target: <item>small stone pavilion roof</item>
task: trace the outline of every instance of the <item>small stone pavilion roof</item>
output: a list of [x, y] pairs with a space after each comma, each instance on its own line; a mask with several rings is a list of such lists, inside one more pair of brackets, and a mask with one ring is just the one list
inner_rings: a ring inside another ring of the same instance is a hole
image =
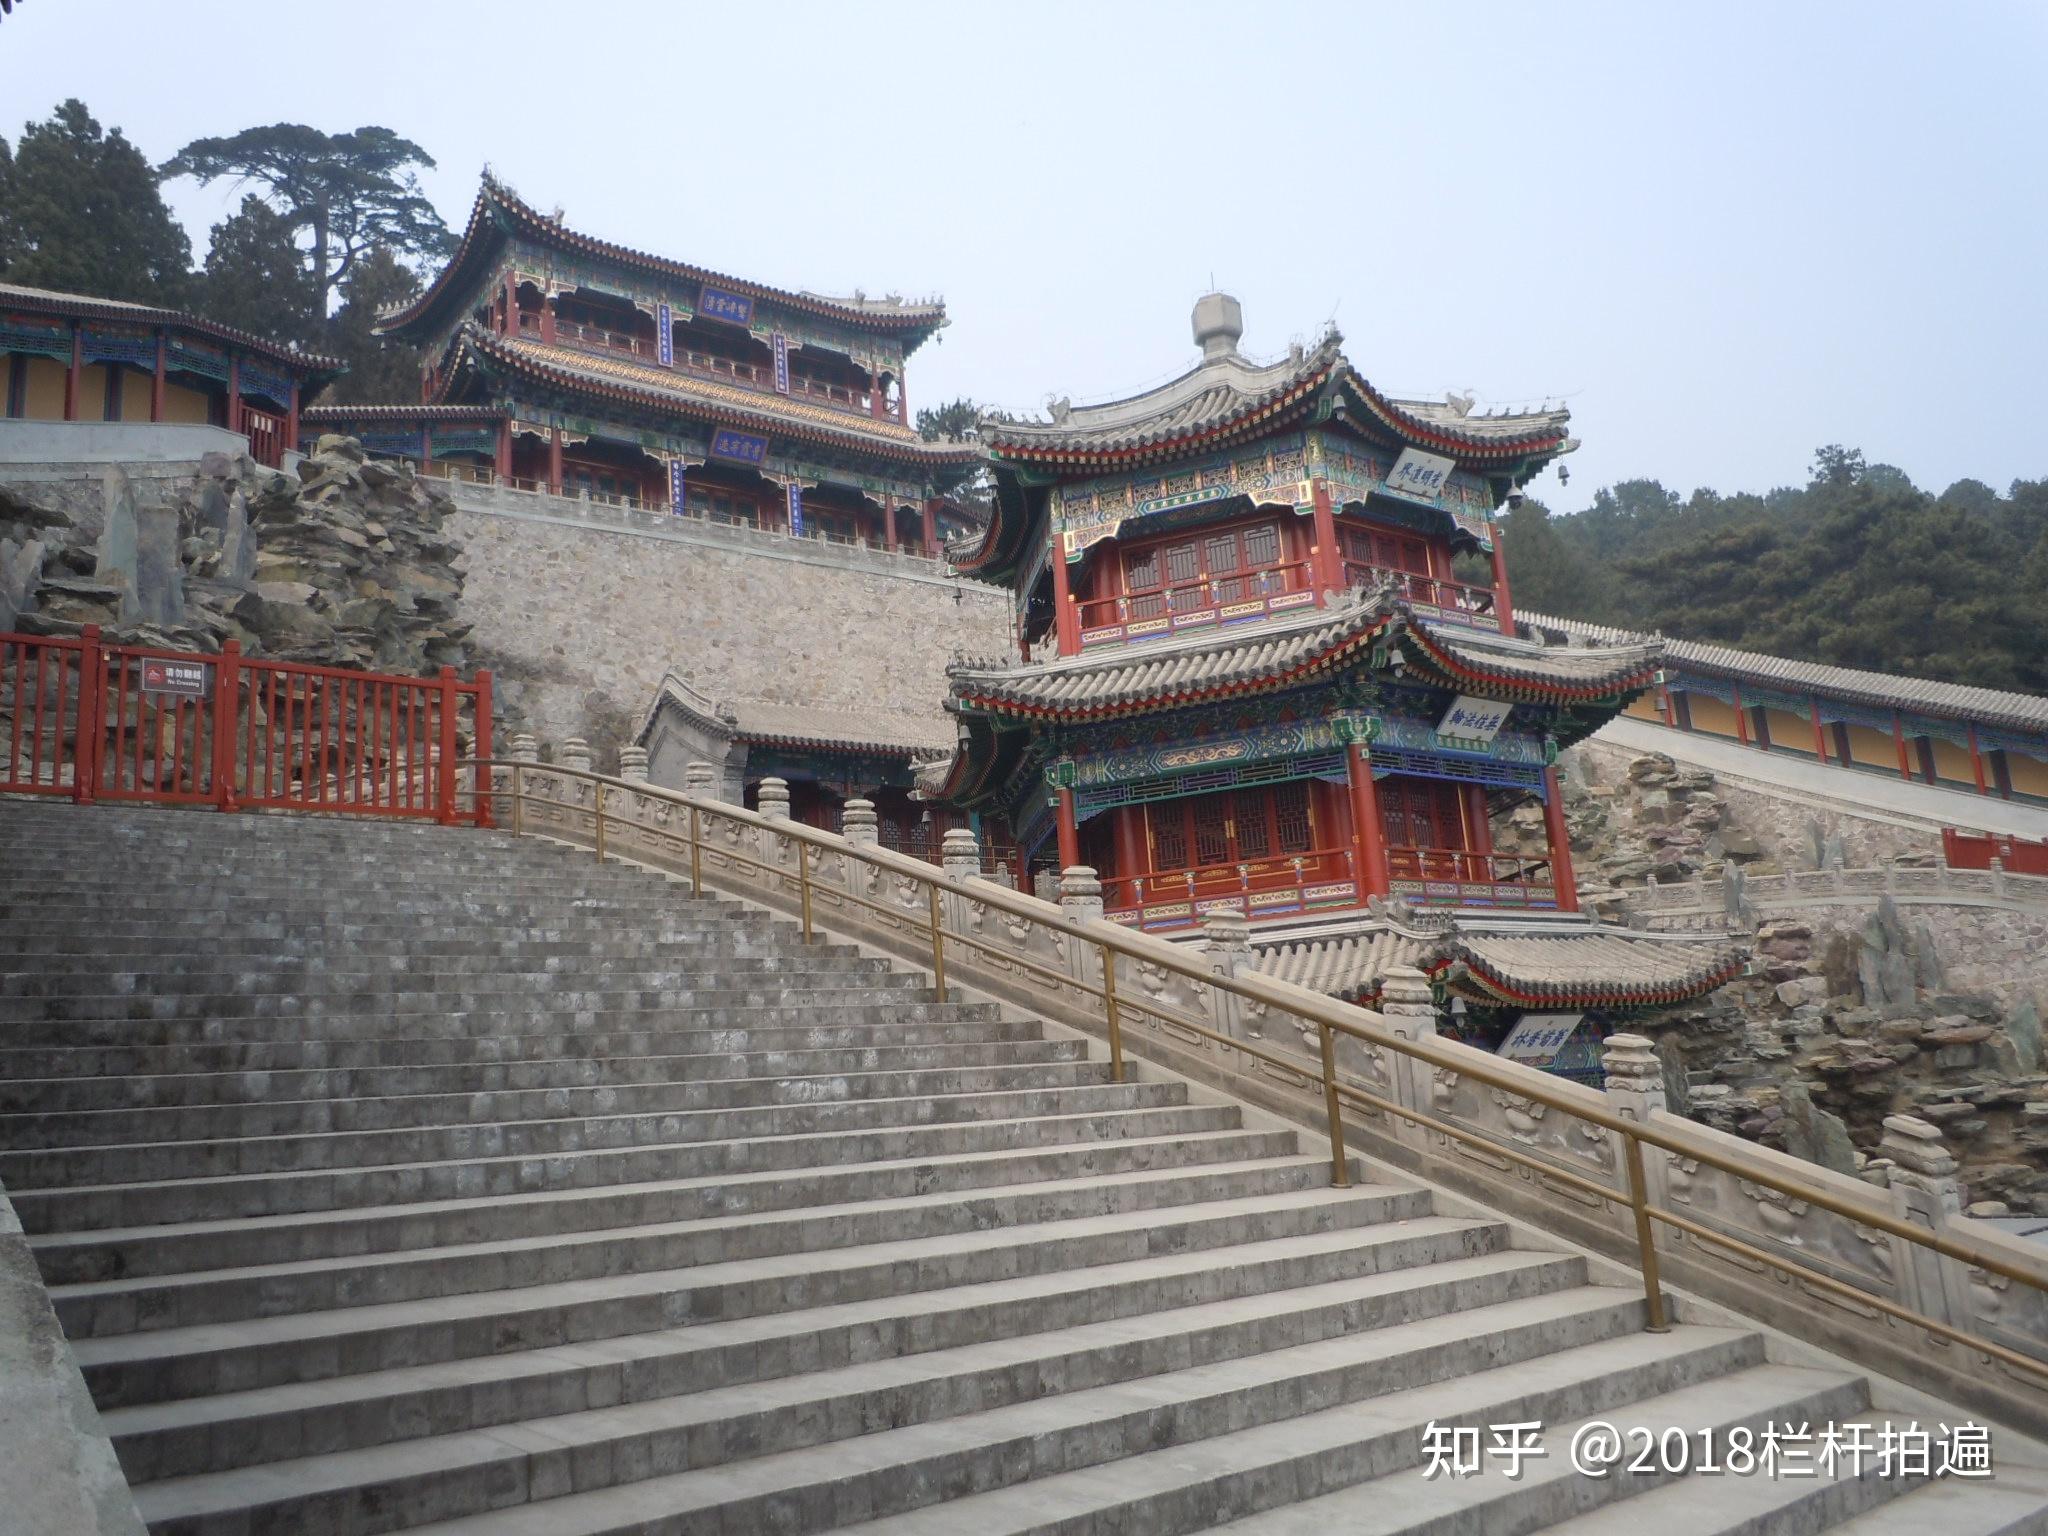
[[955, 729], [943, 715], [918, 715], [869, 709], [849, 710], [751, 700], [714, 701], [672, 672], [665, 676], [637, 739], [644, 744], [663, 708], [678, 708], [706, 730], [731, 740], [784, 748], [893, 757], [913, 757], [952, 749]]
[[908, 351], [947, 324], [942, 300], [906, 301], [899, 298], [836, 297], [782, 289], [645, 252], [574, 231], [559, 218], [541, 212], [486, 170], [467, 226], [456, 251], [427, 290], [413, 302], [382, 317], [377, 330], [416, 343], [426, 340], [488, 280], [500, 249], [515, 236], [576, 258], [606, 261], [692, 286], [707, 285], [829, 320], [861, 331], [902, 336]]
[[[1685, 671], [1796, 691], [1808, 691], [1843, 701], [1988, 724], [2026, 732], [2048, 732], [2048, 697], [1834, 666], [1754, 653], [1717, 645], [1666, 638], [1664, 645], [1667, 662]], [[1518, 621], [1529, 630], [1602, 640], [1616, 632], [1585, 622], [1523, 612]]]
[[1661, 644], [1645, 636], [1587, 648], [1546, 644], [1419, 618], [1391, 586], [1355, 590], [1337, 608], [1309, 609], [1236, 627], [1038, 663], [1002, 666], [956, 663], [947, 669], [955, 709], [963, 712], [1077, 720], [1173, 709], [1237, 694], [1274, 691], [1334, 670], [1381, 645], [1382, 665], [1414, 670], [1449, 687], [1473, 687], [1534, 702], [1572, 703], [1614, 698], [1648, 685], [1660, 664]]
[[517, 376], [543, 388], [569, 391], [628, 406], [689, 415], [739, 429], [926, 465], [968, 464], [981, 456], [979, 446], [969, 443], [927, 443], [915, 430], [895, 422], [730, 386], [674, 370], [558, 345], [498, 335], [473, 322], [465, 322], [458, 333], [449, 365], [443, 372], [436, 400], [446, 400], [474, 373]]
[[1729, 935], [1656, 934], [1604, 924], [1580, 914], [1519, 912], [1511, 915], [1472, 910], [1419, 911], [1396, 902], [1377, 906], [1367, 925], [1335, 937], [1274, 944], [1259, 949], [1259, 969], [1264, 974], [1353, 1002], [1376, 998], [1386, 969], [1399, 964], [1423, 969], [1455, 996], [1482, 1005], [1554, 1010], [1678, 1003], [1705, 994], [1740, 974], [1747, 959], [1743, 947]]

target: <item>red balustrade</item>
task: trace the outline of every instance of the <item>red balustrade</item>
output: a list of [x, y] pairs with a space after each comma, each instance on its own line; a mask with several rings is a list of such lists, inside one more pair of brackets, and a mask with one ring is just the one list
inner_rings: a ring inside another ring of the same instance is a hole
[[1296, 594], [1306, 600], [1310, 595], [1312, 562], [1304, 560], [1281, 563], [1253, 571], [1225, 573], [1077, 602], [1083, 632], [1147, 621], [1179, 619], [1182, 623], [1201, 615], [1219, 615], [1238, 606], [1270, 607], [1272, 598]]
[[1371, 586], [1391, 579], [1399, 592], [1411, 602], [1438, 609], [1446, 616], [1476, 623], [1483, 617], [1490, 623], [1496, 598], [1495, 590], [1392, 568], [1346, 560], [1343, 566], [1344, 579], [1349, 587]]
[[1954, 828], [1945, 828], [1942, 835], [1945, 862], [1951, 869], [1988, 870], [1996, 860], [2007, 873], [2048, 876], [2048, 840], [2036, 841], [2004, 835], [1970, 834]]
[[1254, 918], [1354, 906], [1362, 901], [1355, 866], [1355, 848], [1318, 849], [1257, 860], [1104, 879], [1102, 883], [1105, 908], [1116, 920], [1151, 930], [1193, 926], [1211, 911], [1234, 910]]
[[0, 793], [65, 795], [82, 804], [98, 799], [423, 817], [490, 824], [489, 803], [459, 806], [457, 766], [465, 747], [478, 758], [490, 756], [491, 679], [487, 671], [464, 683], [449, 666], [433, 680], [243, 658], [235, 641], [216, 655], [102, 644], [96, 626], [74, 639], [0, 633], [0, 737], [9, 749], [0, 767]]

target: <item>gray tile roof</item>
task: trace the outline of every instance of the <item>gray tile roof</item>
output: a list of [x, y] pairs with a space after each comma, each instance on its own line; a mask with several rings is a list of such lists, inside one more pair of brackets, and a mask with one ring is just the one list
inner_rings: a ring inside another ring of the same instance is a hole
[[919, 756], [943, 751], [949, 754], [956, 743], [956, 729], [944, 714], [916, 715], [871, 709], [853, 710], [745, 699], [714, 701], [671, 673], [665, 676], [641, 733], [642, 741], [662, 707], [677, 707], [708, 728], [725, 736], [768, 744], [799, 745], [813, 744], [892, 755]]
[[[1976, 721], [2023, 731], [2048, 731], [2048, 698], [2025, 694], [1801, 661], [1708, 644], [1666, 638], [1663, 655], [1667, 666], [1797, 691], [1808, 690], [1847, 701]], [[1516, 615], [1521, 623], [1537, 628], [1605, 640], [1619, 632], [1580, 621], [1527, 612]]]
[[1536, 685], [1605, 689], [1656, 668], [1663, 654], [1665, 643], [1656, 637], [1616, 635], [1613, 643], [1578, 646], [1545, 645], [1499, 632], [1423, 621], [1424, 638], [1463, 666]]

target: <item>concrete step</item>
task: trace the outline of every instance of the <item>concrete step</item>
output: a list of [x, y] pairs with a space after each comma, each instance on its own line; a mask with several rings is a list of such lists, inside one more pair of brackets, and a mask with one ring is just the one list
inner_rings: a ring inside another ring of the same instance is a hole
[[470, 1094], [428, 1094], [372, 1099], [271, 1100], [249, 1103], [0, 1115], [0, 1141], [14, 1148], [80, 1146], [123, 1141], [188, 1140], [421, 1127], [582, 1114], [809, 1104], [824, 1100], [990, 1091], [1007, 1088], [1056, 1087], [1108, 1081], [1108, 1064], [1076, 1060], [1004, 1067], [984, 1065], [852, 1073], [821, 1079], [762, 1078], [508, 1090]]
[[2041, 1536], [2048, 1528], [2048, 1479], [2036, 1464], [2022, 1469], [1996, 1468], [1994, 1480], [1944, 1478], [1913, 1489], [1833, 1528], [1838, 1536], [1994, 1536]]
[[[203, 1532], [209, 1493], [227, 1519], [247, 1510], [251, 1529], [392, 1529], [605, 1487], [607, 1492], [687, 1468], [703, 1468], [699, 1483], [745, 1482], [749, 1466], [787, 1456], [822, 1463], [887, 1442], [906, 1475], [893, 1497], [908, 1508], [919, 1485], [991, 1471], [1005, 1439], [1067, 1466], [1103, 1457], [1107, 1445], [1194, 1440], [1376, 1395], [1393, 1382], [1440, 1381], [1488, 1363], [1518, 1361], [1632, 1332], [1640, 1306], [1624, 1293], [1590, 1287], [1367, 1329], [1264, 1351], [1234, 1352], [1176, 1369], [1170, 1345], [1159, 1348], [1156, 1371], [1138, 1369], [1145, 1329], [1128, 1323], [1078, 1332], [1069, 1341], [1081, 1358], [1032, 1361], [1029, 1342], [971, 1346], [911, 1361], [850, 1366], [738, 1389], [665, 1398], [526, 1422], [515, 1433], [493, 1428], [148, 1485], [139, 1492], [145, 1514]], [[757, 1512], [713, 1505], [724, 1529]], [[1111, 1351], [1109, 1368], [1088, 1358], [1091, 1346]], [[266, 1483], [283, 1495], [258, 1501], [249, 1494]], [[685, 1491], [685, 1476], [668, 1479], [671, 1494]], [[761, 1516], [786, 1488], [757, 1503]]]
[[741, 976], [887, 975], [890, 969], [882, 958], [818, 952], [797, 944], [779, 952], [721, 953], [723, 947], [697, 941], [674, 944], [650, 955], [593, 952], [579, 955], [513, 955], [469, 952], [425, 957], [414, 954], [312, 956], [282, 953], [225, 960], [210, 953], [173, 969], [142, 970], [103, 955], [0, 971], [0, 995], [23, 998], [113, 991], [180, 995], [212, 991], [325, 990], [402, 990], [419, 985], [423, 973], [444, 985], [453, 978], [488, 978], [506, 987], [551, 981], [643, 986]]
[[[785, 1137], [792, 1134], [788, 1104], [771, 1103], [738, 1107], [545, 1115], [521, 1121], [460, 1121], [450, 1125], [358, 1131], [285, 1132], [274, 1135], [0, 1151], [0, 1180], [12, 1192], [181, 1179], [253, 1177], [304, 1171], [334, 1172], [471, 1158], [550, 1159], [573, 1153]], [[850, 1136], [874, 1131], [1006, 1120], [1019, 1117], [1146, 1110], [1186, 1104], [1185, 1085], [1168, 1081], [1121, 1084], [1098, 1081], [1058, 1087], [1031, 1086], [898, 1097], [883, 1094], [803, 1105], [804, 1134]]]
[[448, 1242], [391, 1252], [353, 1253], [160, 1275], [49, 1285], [50, 1301], [73, 1341], [141, 1330], [190, 1328], [237, 1321], [497, 1292], [623, 1275], [641, 1276], [793, 1254], [871, 1248], [974, 1233], [996, 1222], [1014, 1230], [1116, 1213], [1231, 1204], [1261, 1195], [1286, 1196], [1328, 1182], [1328, 1164], [1302, 1155], [1291, 1159], [1138, 1169], [1109, 1178], [1089, 1175], [840, 1204], [697, 1216], [585, 1231], [553, 1230], [544, 1235]]
[[1284, 1158], [1295, 1150], [1292, 1131], [1230, 1129], [1118, 1140], [1112, 1143], [955, 1153], [944, 1159], [843, 1160], [828, 1168], [725, 1172], [702, 1178], [677, 1178], [278, 1215], [263, 1221], [231, 1218], [39, 1235], [31, 1243], [46, 1282], [57, 1284], [203, 1273], [228, 1268], [288, 1265], [518, 1240], [539, 1240], [752, 1213], [783, 1212], [1086, 1179]]
[[674, 1142], [625, 1149], [555, 1152], [543, 1157], [472, 1158], [420, 1163], [9, 1191], [17, 1216], [30, 1234], [267, 1216], [457, 1198], [501, 1196], [682, 1178], [834, 1167], [842, 1161], [859, 1163], [1110, 1142], [1129, 1137], [1189, 1136], [1238, 1128], [1241, 1116], [1234, 1105], [1187, 1105], [1090, 1113], [763, 1136], [757, 1139]]
[[983, 1406], [1377, 1327], [1571, 1289], [1584, 1283], [1584, 1264], [1571, 1256], [1505, 1251], [1442, 1259], [1450, 1233], [1419, 1240], [1393, 1226], [1101, 1266], [1081, 1271], [629, 1336], [609, 1342], [602, 1352], [570, 1346], [108, 1411], [105, 1421], [130, 1479], [138, 1482], [389, 1443], [419, 1424], [439, 1434], [778, 1380], [880, 1361], [895, 1381], [959, 1375], [958, 1360], [974, 1350], [1000, 1367], [975, 1373], [973, 1392]]
[[826, 1265], [817, 1247], [695, 1264], [686, 1270], [613, 1274], [525, 1287], [243, 1319], [239, 1322], [87, 1335], [71, 1332], [72, 1350], [102, 1408], [310, 1381], [408, 1365], [422, 1365], [704, 1324], [1126, 1263], [1166, 1252], [1190, 1253], [1402, 1222], [1399, 1237], [1448, 1240], [1460, 1254], [1504, 1248], [1507, 1230], [1498, 1223], [1426, 1216], [1426, 1194], [1375, 1186], [1344, 1193], [1312, 1185], [1304, 1168], [1296, 1188], [1161, 1210], [1106, 1196], [1097, 1214], [1036, 1222], [1022, 1230], [984, 1226], [939, 1236], [839, 1247]]

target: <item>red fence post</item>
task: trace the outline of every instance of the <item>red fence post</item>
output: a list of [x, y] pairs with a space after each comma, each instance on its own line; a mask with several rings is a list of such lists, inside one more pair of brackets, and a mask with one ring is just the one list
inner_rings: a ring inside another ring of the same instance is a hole
[[476, 800], [475, 813], [477, 826], [491, 829], [495, 824], [492, 798], [485, 792], [491, 781], [491, 771], [481, 765], [492, 757], [493, 709], [492, 677], [488, 670], [480, 670], [475, 677], [475, 707], [476, 713], [472, 755], [479, 765], [475, 770]]
[[216, 806], [223, 811], [234, 811], [240, 807], [235, 791], [235, 762], [234, 745], [237, 733], [240, 678], [240, 646], [237, 640], [229, 639], [224, 644], [216, 670], [214, 687], [212, 785]]
[[104, 704], [104, 666], [100, 642], [101, 628], [89, 623], [82, 628], [82, 647], [79, 653], [79, 691], [73, 759], [73, 799], [79, 805], [92, 805], [96, 799]]
[[441, 825], [453, 825], [456, 820], [457, 712], [459, 701], [456, 668], [445, 665], [440, 671], [438, 748], [436, 816]]

